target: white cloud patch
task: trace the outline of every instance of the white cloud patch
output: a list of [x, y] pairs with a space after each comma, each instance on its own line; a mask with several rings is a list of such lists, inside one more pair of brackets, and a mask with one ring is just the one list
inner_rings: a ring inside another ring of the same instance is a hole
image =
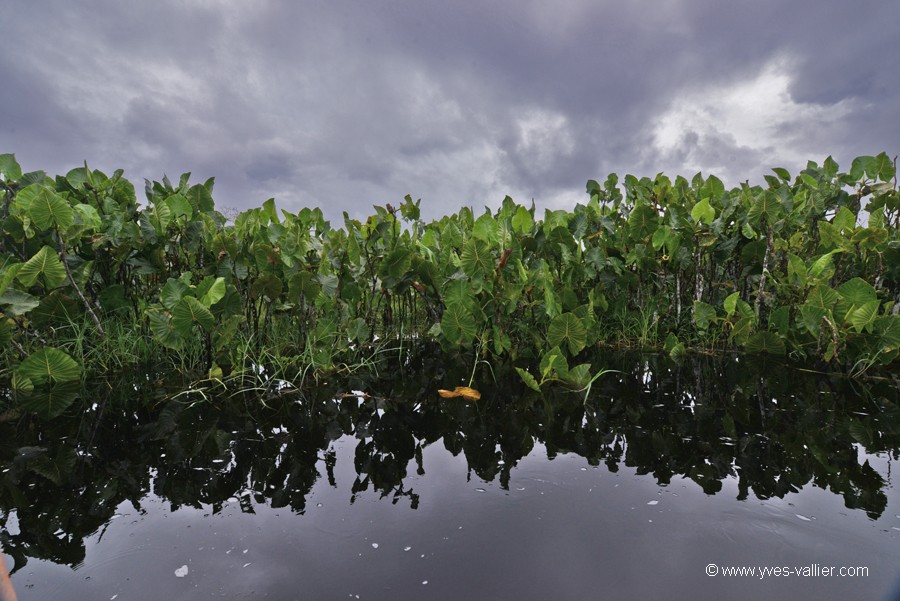
[[823, 141], [834, 139], [829, 133], [848, 115], [856, 109], [856, 101], [848, 99], [832, 104], [799, 103], [792, 98], [790, 90], [794, 78], [790, 60], [779, 59], [770, 63], [753, 78], [726, 84], [717, 84], [692, 89], [677, 97], [666, 111], [656, 119], [652, 128], [652, 147], [657, 161], [663, 166], [673, 165], [683, 172], [702, 169], [727, 177], [742, 178], [764, 172], [773, 156], [785, 164], [799, 165], [828, 151]]
[[528, 169], [539, 173], [545, 171], [554, 166], [556, 161], [572, 153], [575, 149], [574, 139], [568, 119], [565, 115], [546, 110], [536, 109], [530, 109], [516, 119], [518, 131], [518, 142], [515, 149]]

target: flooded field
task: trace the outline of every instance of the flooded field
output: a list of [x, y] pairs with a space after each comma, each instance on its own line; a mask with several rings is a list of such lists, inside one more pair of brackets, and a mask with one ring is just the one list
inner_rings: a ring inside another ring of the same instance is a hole
[[460, 599], [696, 598], [701, 599], [889, 599], [900, 577], [900, 496], [892, 479], [900, 445], [900, 413], [896, 381], [859, 382], [742, 360], [701, 359], [678, 364], [658, 357], [617, 355], [602, 362], [616, 371], [598, 380], [588, 398], [553, 388], [538, 396], [500, 366], [477, 377], [481, 400], [441, 399], [435, 391], [468, 383], [469, 371], [427, 356], [383, 369], [381, 379], [339, 378], [304, 392], [287, 390], [261, 398], [204, 391], [173, 396], [154, 382], [104, 384], [63, 399], [29, 399], [31, 411], [0, 410], [0, 539], [20, 599]]

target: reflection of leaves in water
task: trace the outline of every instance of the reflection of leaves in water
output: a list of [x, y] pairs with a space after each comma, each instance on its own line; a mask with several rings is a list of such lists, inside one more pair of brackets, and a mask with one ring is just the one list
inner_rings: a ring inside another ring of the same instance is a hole
[[81, 391], [81, 386], [79, 382], [65, 382], [27, 392], [16, 393], [16, 399], [20, 408], [33, 413], [45, 419], [50, 419], [60, 415], [79, 398]]
[[[107, 401], [97, 390], [82, 393], [99, 408], [65, 412], [46, 422], [25, 413], [0, 421], [0, 540], [19, 568], [29, 556], [75, 565], [84, 559], [84, 538], [103, 528], [123, 501], [138, 506], [151, 489], [175, 509], [183, 506], [206, 507], [217, 513], [234, 497], [246, 513], [263, 504], [305, 513], [307, 496], [320, 479], [334, 488], [337, 457], [333, 442], [346, 435], [357, 438], [353, 459], [357, 477], [348, 492], [352, 500], [368, 493], [416, 508], [420, 497], [408, 484], [409, 470], [424, 474], [423, 448], [436, 443], [467, 461], [470, 475], [509, 488], [516, 464], [542, 443], [550, 458], [568, 452], [614, 472], [625, 465], [663, 485], [681, 477], [691, 478], [707, 495], [721, 492], [725, 478], [736, 478], [739, 499], [783, 497], [812, 484], [843, 496], [845, 505], [877, 518], [886, 508], [883, 477], [857, 454], [860, 443], [868, 452], [897, 454], [900, 440], [895, 424], [900, 423], [896, 390], [880, 384], [863, 387], [848, 381], [780, 374], [764, 363], [685, 362], [681, 367], [665, 359], [599, 358], [595, 362], [622, 372], [603, 380], [589, 400], [552, 388], [539, 395], [528, 390], [514, 371], [493, 365], [497, 382], [485, 373], [480, 388], [490, 403], [424, 402], [442, 382], [464, 381], [471, 375], [466, 365], [449, 365], [445, 356], [418, 355], [380, 381], [352, 378], [340, 388], [321, 386], [302, 401], [266, 399], [267, 408], [251, 397], [191, 405], [176, 401], [158, 402], [158, 391], [134, 391], [130, 384], [112, 387], [127, 394]], [[15, 510], [21, 531], [10, 536], [5, 522]], [[350, 397], [340, 390], [371, 390], [370, 398]], [[62, 401], [46, 401], [45, 417], [55, 413]]]

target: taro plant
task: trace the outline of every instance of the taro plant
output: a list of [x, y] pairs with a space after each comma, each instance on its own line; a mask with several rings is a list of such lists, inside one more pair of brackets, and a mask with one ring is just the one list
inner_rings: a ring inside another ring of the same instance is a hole
[[278, 212], [273, 198], [228, 220], [214, 208], [212, 179], [192, 185], [190, 175], [144, 183], [145, 204], [138, 204], [134, 187], [119, 170], [110, 176], [84, 165], [53, 179], [41, 171], [23, 172], [13, 154], [0, 155], [0, 338], [5, 376], [18, 386], [54, 384], [118, 362], [95, 358], [133, 347], [135, 360], [167, 361], [185, 369], [217, 375], [251, 370], [290, 375], [368, 365], [384, 345], [406, 346], [424, 339], [434, 340], [448, 353], [461, 353], [476, 366], [511, 361], [533, 389], [554, 381], [577, 390], [587, 390], [598, 375], [583, 358], [598, 343], [661, 349], [677, 357], [694, 348], [776, 354], [820, 362], [855, 373], [896, 362], [900, 350], [900, 208], [895, 161], [883, 154], [856, 158], [845, 173], [830, 156], [820, 165], [812, 161], [795, 176], [778, 167], [759, 185], [730, 188], [713, 175], [606, 178], [587, 182], [587, 203], [541, 214], [506, 197], [497, 208], [476, 212], [467, 207], [428, 223], [421, 219], [420, 202], [407, 195], [398, 206], [377, 206], [365, 221], [344, 216], [342, 227], [332, 227], [318, 208]]

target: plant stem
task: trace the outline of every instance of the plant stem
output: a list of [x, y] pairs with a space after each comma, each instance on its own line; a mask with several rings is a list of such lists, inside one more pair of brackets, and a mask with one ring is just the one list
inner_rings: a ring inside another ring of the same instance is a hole
[[73, 277], [67, 262], [66, 247], [65, 242], [60, 238], [60, 257], [66, 273], [67, 278], [69, 282], [82, 302], [97, 329], [101, 339], [105, 339], [106, 336], [100, 321], [90, 305], [90, 304], [76, 283]]

